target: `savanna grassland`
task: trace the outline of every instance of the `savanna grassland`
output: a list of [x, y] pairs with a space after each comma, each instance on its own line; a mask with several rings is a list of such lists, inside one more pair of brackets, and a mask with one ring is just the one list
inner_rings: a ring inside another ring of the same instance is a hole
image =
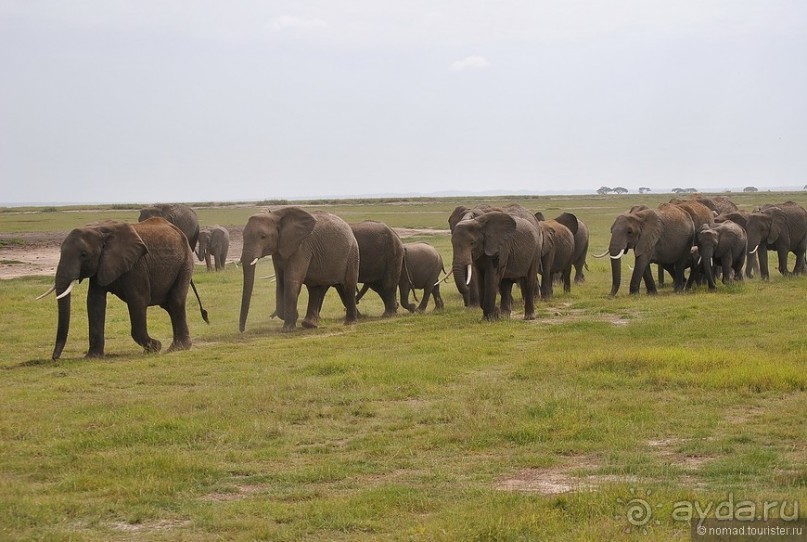
[[[109, 296], [104, 360], [87, 360], [86, 282], [75, 288], [71, 333], [61, 361], [50, 361], [57, 318], [54, 297], [32, 301], [53, 283], [47, 276], [0, 280], [0, 540], [690, 540], [690, 524], [681, 520], [682, 502], [703, 507], [727, 501], [785, 502], [784, 514], [807, 516], [807, 343], [804, 320], [807, 309], [807, 277], [781, 277], [771, 257], [772, 278], [675, 295], [668, 286], [655, 296], [609, 296], [610, 262], [589, 257], [585, 283], [538, 306], [537, 321], [512, 320], [482, 323], [480, 310], [466, 310], [451, 280], [443, 288], [446, 310], [382, 320], [379, 297], [368, 293], [359, 306], [365, 317], [356, 326], [342, 326], [343, 310], [334, 291], [328, 292], [319, 329], [280, 333], [281, 322], [272, 319], [274, 284], [265, 279], [256, 286], [246, 333], [237, 332], [242, 272], [231, 262], [223, 273], [207, 273], [197, 265], [195, 279], [212, 323], [202, 323], [195, 300], [187, 302], [193, 350], [148, 356], [130, 339], [126, 305]], [[408, 231], [405, 241], [424, 240], [436, 246], [450, 266], [451, 248], [446, 219], [454, 206], [484, 201], [472, 198], [315, 203], [349, 221], [375, 219]], [[485, 198], [492, 203], [516, 202], [550, 217], [569, 210], [587, 223], [591, 231], [591, 254], [605, 251], [613, 218], [636, 202], [655, 206], [670, 195]], [[0, 210], [0, 240], [24, 247], [24, 232], [62, 232], [103, 218], [136, 221], [140, 205]], [[197, 205], [202, 225], [217, 223], [238, 230], [261, 205]], [[741, 208], [791, 198], [806, 206], [807, 194], [733, 194]], [[171, 333], [167, 314], [154, 307], [149, 312], [150, 334], [168, 344]], [[261, 260], [257, 277], [272, 275], [271, 261]]]

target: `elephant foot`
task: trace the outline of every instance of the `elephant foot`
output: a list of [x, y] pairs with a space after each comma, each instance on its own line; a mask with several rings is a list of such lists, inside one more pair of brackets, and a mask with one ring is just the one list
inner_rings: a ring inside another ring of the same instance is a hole
[[344, 325], [354, 325], [357, 323], [357, 319], [355, 318], [346, 317], [344, 321]]
[[90, 359], [100, 359], [104, 357], [104, 352], [102, 351], [95, 351], [91, 350], [86, 353], [85, 358]]
[[301, 323], [301, 327], [308, 329], [315, 329], [318, 327], [318, 323], [316, 320], [310, 319], [304, 319]]
[[150, 354], [154, 353], [155, 354], [160, 352], [162, 347], [161, 342], [155, 339], [150, 339], [144, 347], [144, 352]]
[[296, 329], [296, 324], [294, 323], [287, 323], [282, 326], [281, 331], [281, 332], [286, 333], [290, 333], [295, 331]]
[[535, 313], [528, 313], [524, 315], [524, 320], [535, 320], [536, 318], [536, 317]]
[[391, 318], [397, 316], [397, 311], [386, 311], [382, 314], [382, 318]]
[[176, 340], [172, 342], [167, 351], [168, 352], [180, 351], [184, 350], [188, 350], [192, 347], [192, 343], [190, 339], [184, 339], [186, 340], [176, 341]]

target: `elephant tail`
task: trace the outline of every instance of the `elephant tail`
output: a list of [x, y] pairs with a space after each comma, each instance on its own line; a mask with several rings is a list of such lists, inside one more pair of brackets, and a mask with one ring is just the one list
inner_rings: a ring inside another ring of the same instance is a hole
[[415, 291], [415, 289], [406, 257], [405, 255], [403, 261], [403, 266], [407, 276], [407, 280], [415, 302], [419, 304], [419, 301]]
[[209, 325], [208, 312], [204, 309], [197, 289], [193, 280], [191, 278], [190, 284], [193, 290], [198, 302], [200, 309], [201, 315], [204, 321]]

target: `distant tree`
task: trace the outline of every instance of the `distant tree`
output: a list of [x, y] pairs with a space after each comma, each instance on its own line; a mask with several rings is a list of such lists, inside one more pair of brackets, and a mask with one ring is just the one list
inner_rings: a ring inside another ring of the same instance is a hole
[[743, 192], [758, 192], [758, 188], [757, 188], [753, 186], [748, 186], [743, 189]]
[[806, 184], [803, 188], [803, 189], [807, 190], [807, 186]]
[[620, 194], [624, 194], [628, 193], [628, 189], [627, 189], [623, 187], [616, 187], [611, 190], [615, 193]]
[[601, 186], [597, 191], [598, 194], [603, 195], [612, 192], [612, 189], [608, 187], [604, 186]]
[[643, 194], [647, 193], [651, 191], [651, 189], [647, 187], [640, 187], [639, 189], [639, 193], [642, 194]]
[[676, 188], [672, 189], [672, 192], [677, 194], [681, 194], [685, 192], [685, 190], [681, 188]]
[[684, 191], [684, 193], [693, 194], [691, 193], [696, 193], [699, 191], [695, 188], [686, 188]]

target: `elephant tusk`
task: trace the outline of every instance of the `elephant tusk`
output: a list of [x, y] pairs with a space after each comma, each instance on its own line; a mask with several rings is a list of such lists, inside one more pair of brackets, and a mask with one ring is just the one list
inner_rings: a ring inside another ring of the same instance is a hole
[[759, 246], [760, 245], [756, 245], [753, 250], [750, 251], [749, 254], [755, 254]]
[[435, 286], [439, 285], [440, 283], [444, 282], [452, 275], [453, 271], [453, 269], [451, 269], [446, 275], [445, 277], [437, 281], [434, 285]]
[[599, 255], [593, 255], [594, 258], [602, 258], [608, 255], [609, 251], [607, 249], [606, 251]]
[[63, 298], [70, 294], [74, 286], [77, 282], [77, 280], [73, 280], [70, 284], [66, 289], [66, 290], [57, 296], [56, 299], [58, 300]]
[[472, 265], [468, 263], [466, 270], [467, 277], [466, 280], [466, 286], [470, 284], [472, 277]]
[[42, 299], [50, 294], [55, 291], [56, 287], [55, 285], [54, 285], [44, 293], [37, 297], [36, 299], [37, 301]]
[[251, 261], [249, 265], [252, 266], [256, 265], [256, 264], [259, 260], [258, 256]]
[[626, 253], [626, 251], [624, 248], [618, 255], [609, 257], [613, 260], [618, 260], [622, 258]]
[[701, 263], [702, 259], [703, 258], [699, 257], [695, 265], [696, 265], [696, 267], [700, 265]]

